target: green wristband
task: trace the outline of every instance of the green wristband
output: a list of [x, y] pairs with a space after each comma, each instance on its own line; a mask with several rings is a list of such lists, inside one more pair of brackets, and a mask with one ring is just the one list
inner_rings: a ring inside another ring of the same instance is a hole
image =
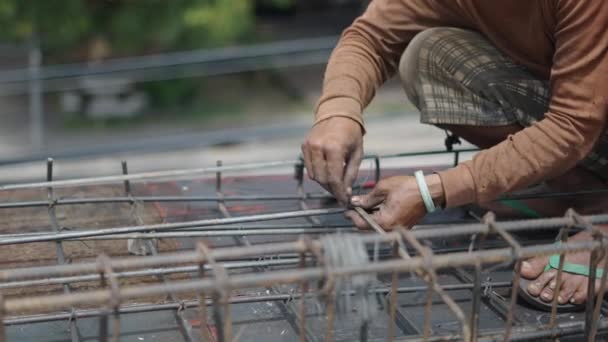
[[422, 198], [426, 208], [427, 212], [430, 213], [434, 212], [436, 209], [431, 195], [423, 173], [423, 171], [416, 171], [414, 175]]

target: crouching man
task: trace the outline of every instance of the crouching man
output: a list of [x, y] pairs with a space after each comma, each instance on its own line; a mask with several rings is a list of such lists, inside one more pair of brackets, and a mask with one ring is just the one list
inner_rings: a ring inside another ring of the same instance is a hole
[[[522, 0], [500, 1], [474, 0], [373, 0], [364, 14], [345, 31], [329, 62], [314, 124], [303, 146], [303, 154], [308, 175], [335, 195], [340, 202], [366, 208], [379, 207], [373, 217], [384, 227], [411, 226], [426, 214], [429, 207], [455, 207], [472, 203], [487, 203], [507, 192], [545, 182], [556, 191], [572, 190], [603, 185], [608, 177], [608, 135], [605, 127], [608, 105], [608, 0]], [[400, 76], [406, 96], [420, 110], [422, 122], [443, 128], [483, 149], [473, 159], [454, 168], [427, 175], [417, 182], [414, 177], [402, 176], [383, 179], [369, 195], [350, 198], [352, 186], [362, 159], [365, 128], [362, 112], [374, 95], [376, 89], [395, 73]], [[534, 258], [523, 263], [522, 275], [531, 281], [524, 291], [540, 303], [550, 303], [555, 295], [560, 305], [582, 304], [586, 298], [588, 275], [577, 266], [565, 270], [561, 289], [555, 289], [556, 271], [548, 258]], [[590, 253], [578, 253], [567, 256], [566, 265], [589, 265]], [[577, 211], [588, 214], [595, 210], [590, 203], [577, 203]], [[349, 216], [358, 227], [366, 228], [365, 222], [351, 211]], [[571, 238], [577, 240], [591, 239], [590, 233], [584, 232]]]

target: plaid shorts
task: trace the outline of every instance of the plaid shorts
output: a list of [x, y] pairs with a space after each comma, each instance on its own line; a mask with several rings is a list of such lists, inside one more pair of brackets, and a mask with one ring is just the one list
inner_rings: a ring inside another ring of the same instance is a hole
[[[516, 63], [503, 53], [477, 32], [454, 28], [433, 28], [422, 32], [414, 38], [404, 53], [400, 65], [400, 74], [405, 92], [412, 103], [420, 110], [422, 123], [438, 125], [503, 126], [513, 124], [519, 124], [526, 127], [543, 118], [548, 108], [551, 95], [549, 82], [534, 75], [523, 66]], [[599, 139], [593, 151], [581, 162], [582, 166], [608, 181], [608, 130]]]

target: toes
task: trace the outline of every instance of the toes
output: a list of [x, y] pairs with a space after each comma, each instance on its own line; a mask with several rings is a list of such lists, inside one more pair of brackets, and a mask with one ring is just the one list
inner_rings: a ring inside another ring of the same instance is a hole
[[571, 298], [570, 301], [571, 304], [582, 304], [586, 302], [587, 296], [587, 285], [585, 281], [583, 284], [579, 285], [579, 286]]
[[524, 278], [529, 279], [535, 279], [539, 277], [543, 272], [545, 268], [548, 263], [548, 257], [539, 257], [523, 261], [521, 267], [521, 274]]
[[565, 304], [570, 302], [576, 292], [584, 281], [584, 277], [578, 276], [576, 275], [562, 274], [562, 285], [558, 295], [558, 304]]
[[[581, 280], [576, 289], [575, 292], [569, 302], [573, 304], [582, 304], [586, 302], [587, 301], [588, 293], [588, 278], [584, 276], [580, 276]], [[596, 296], [598, 292], [600, 285], [600, 281], [596, 281], [595, 292]]]
[[554, 290], [547, 286], [541, 292], [540, 296], [541, 300], [545, 301], [546, 302], [551, 302], [553, 299], [554, 294]]
[[545, 289], [551, 292], [550, 298], [552, 298], [552, 290], [548, 288], [547, 284], [554, 279], [556, 272], [552, 269], [543, 273], [530, 283], [528, 287], [528, 291], [531, 295], [536, 296], [541, 296], [541, 298], [544, 298], [542, 294]]

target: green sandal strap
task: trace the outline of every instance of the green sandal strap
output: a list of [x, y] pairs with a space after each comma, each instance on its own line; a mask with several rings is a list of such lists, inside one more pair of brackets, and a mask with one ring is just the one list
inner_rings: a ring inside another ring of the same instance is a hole
[[[566, 262], [564, 262], [563, 267], [563, 271], [568, 273], [581, 275], [589, 277], [590, 271], [587, 265], [574, 264]], [[552, 255], [549, 259], [549, 263], [545, 268], [545, 272], [552, 268], [555, 269], [559, 269], [560, 255], [556, 254], [557, 255]], [[596, 268], [596, 278], [600, 278], [603, 276], [604, 270], [601, 268]]]

